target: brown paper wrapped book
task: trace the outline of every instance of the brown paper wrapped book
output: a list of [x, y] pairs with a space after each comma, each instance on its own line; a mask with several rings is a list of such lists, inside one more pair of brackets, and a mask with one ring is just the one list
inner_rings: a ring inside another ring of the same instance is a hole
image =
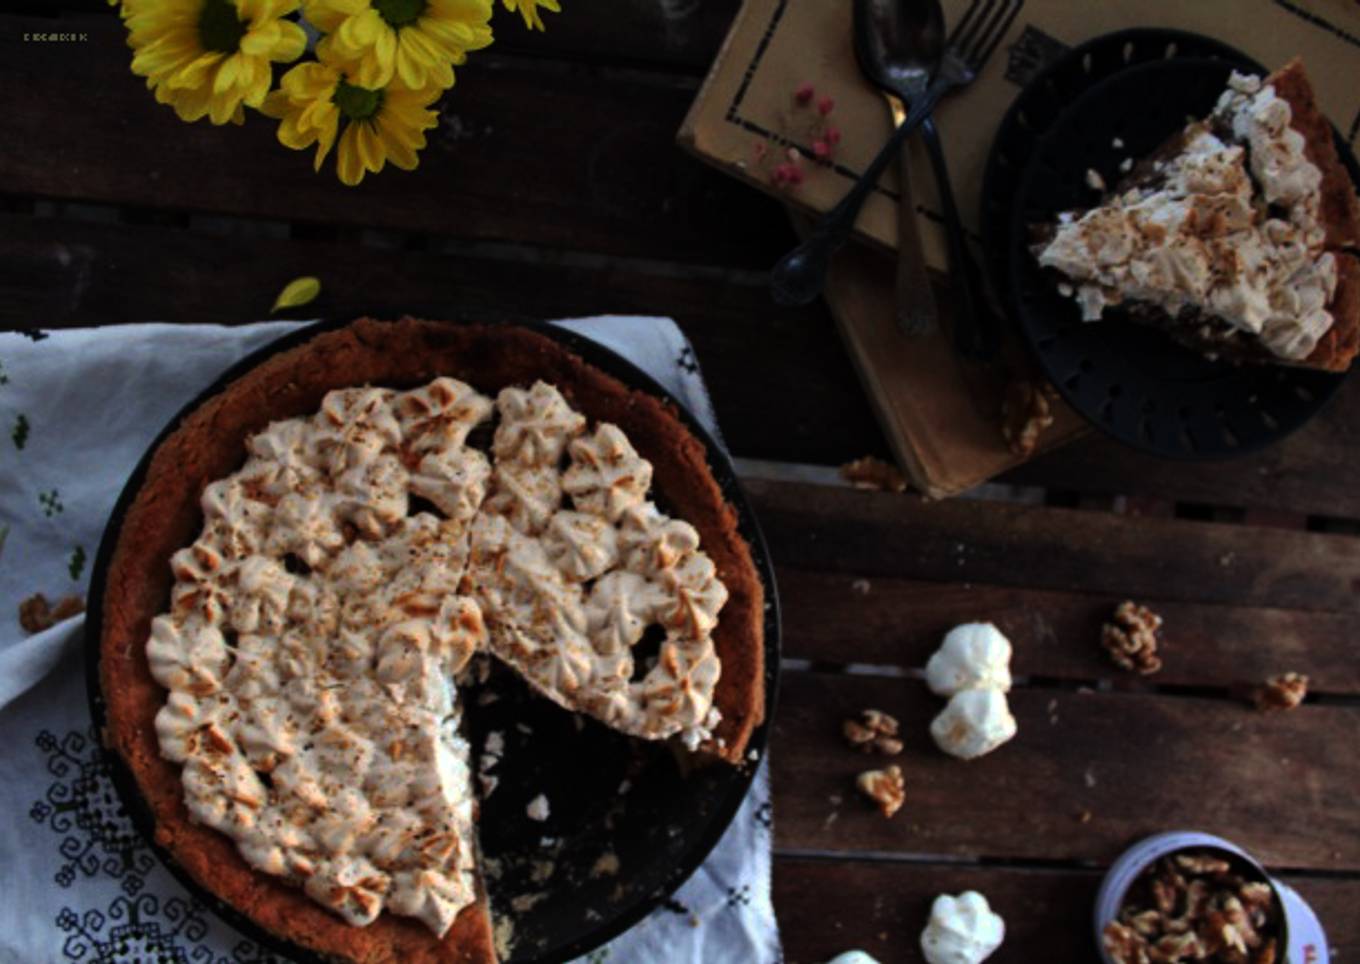
[[[891, 132], [883, 97], [860, 75], [850, 39], [851, 4], [842, 0], [746, 0], [680, 133], [680, 142], [703, 159], [782, 199], [805, 214], [827, 211], [841, 197]], [[1360, 58], [1360, 4], [1352, 0], [1117, 0], [1080, 4], [1062, 0], [1027, 0], [1006, 38], [975, 84], [946, 99], [936, 111], [961, 214], [975, 241], [983, 173], [994, 134], [1016, 94], [1039, 70], [1073, 46], [1104, 33], [1135, 26], [1183, 29], [1217, 38], [1265, 64], [1277, 66], [1298, 55], [1306, 62], [1322, 109], [1353, 143], [1360, 132], [1360, 89], [1353, 81]], [[828, 284], [827, 298], [900, 462], [918, 488], [934, 496], [954, 494], [1019, 463], [1000, 435], [1000, 400], [1011, 377], [1026, 375], [1023, 353], [1009, 345], [1009, 368], [980, 370], [955, 361], [943, 335], [913, 342], [893, 331], [892, 261], [863, 247], [843, 252]], [[909, 143], [921, 238], [929, 266], [945, 271], [946, 249], [934, 181], [922, 146], [914, 139]], [[856, 228], [860, 239], [886, 252], [896, 246], [898, 168], [892, 164], [867, 203]], [[1082, 421], [1058, 402], [1053, 427], [1041, 434], [1037, 453], [1081, 434]], [[775, 169], [792, 149], [804, 158], [802, 184], [776, 184]], [[824, 140], [828, 124], [840, 134], [828, 166], [813, 163], [815, 140]], [[956, 23], [969, 0], [944, 0], [946, 22]], [[810, 83], [816, 90], [811, 104], [798, 104], [794, 91]], [[823, 97], [835, 105], [825, 118], [816, 108]]]

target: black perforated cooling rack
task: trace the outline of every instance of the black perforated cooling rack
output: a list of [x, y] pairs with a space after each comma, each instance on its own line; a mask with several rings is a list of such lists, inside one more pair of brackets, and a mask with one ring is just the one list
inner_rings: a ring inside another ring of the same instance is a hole
[[[701, 865], [736, 815], [763, 754], [775, 704], [779, 658], [780, 618], [773, 570], [764, 538], [725, 450], [673, 395], [631, 362], [585, 337], [552, 325], [520, 324], [558, 342], [623, 383], [670, 401], [687, 428], [703, 443], [716, 482], [738, 515], [739, 529], [749, 545], [765, 591], [765, 721], [751, 736], [747, 759], [739, 768], [720, 764], [697, 767], [670, 746], [626, 738], [593, 721], [572, 715], [532, 693], [509, 672], [494, 672], [486, 685], [471, 688], [464, 703], [474, 767], [488, 733], [501, 732], [506, 746], [495, 791], [481, 809], [478, 829], [494, 916], [514, 920], [512, 951], [505, 964], [557, 964], [580, 956], [618, 936], [668, 899]], [[184, 417], [260, 362], [348, 321], [333, 319], [295, 331], [259, 349], [230, 368], [172, 419], [146, 452], [121, 493], [105, 529], [92, 571], [85, 634], [87, 688], [95, 731], [103, 733], [106, 716], [99, 675], [102, 614], [109, 562], [124, 516], [143, 481], [154, 452]], [[239, 932], [297, 964], [323, 964], [318, 955], [279, 939], [199, 885], [155, 840], [153, 817], [120, 755], [105, 751], [113, 781], [129, 817], [161, 861], [190, 893]], [[528, 819], [525, 806], [541, 792], [550, 800], [550, 817], [542, 823]], [[617, 860], [617, 873], [601, 873], [596, 862], [610, 854]], [[494, 693], [494, 701], [481, 706], [483, 692]]]
[[[1147, 155], [1190, 118], [1210, 112], [1233, 68], [1265, 73], [1261, 65], [1219, 41], [1179, 31], [1140, 28], [1102, 36], [1075, 48], [1043, 72], [1021, 93], [1003, 121], [992, 150], [984, 182], [982, 215], [988, 267], [1012, 317], [1044, 372], [1073, 407], [1105, 432], [1132, 446], [1156, 455], [1185, 459], [1214, 458], [1246, 453], [1277, 441], [1316, 414], [1334, 394], [1343, 376], [1275, 365], [1240, 365], [1210, 360], [1175, 343], [1164, 333], [1110, 316], [1098, 323], [1082, 323], [1075, 302], [1057, 293], [1055, 276], [1041, 271], [1027, 249], [1029, 225], [1051, 221], [1058, 210], [1091, 206], [1098, 196], [1084, 184], [1087, 168], [1095, 168], [1112, 184], [1118, 180], [1122, 160]], [[1354, 179], [1360, 181], [1353, 159], [1338, 136], [1338, 145]]]

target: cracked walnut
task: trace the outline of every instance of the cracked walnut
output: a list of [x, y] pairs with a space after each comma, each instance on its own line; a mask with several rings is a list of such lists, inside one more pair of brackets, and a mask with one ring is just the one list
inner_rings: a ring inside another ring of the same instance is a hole
[[1162, 618], [1148, 608], [1127, 600], [1117, 606], [1111, 621], [1102, 626], [1101, 643], [1115, 664], [1124, 669], [1146, 675], [1154, 674], [1162, 668], [1162, 659], [1157, 655], [1158, 632], [1163, 622]]

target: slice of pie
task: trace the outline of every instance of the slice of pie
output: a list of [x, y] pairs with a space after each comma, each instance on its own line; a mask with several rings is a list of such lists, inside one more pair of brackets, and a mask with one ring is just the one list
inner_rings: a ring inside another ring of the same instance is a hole
[[[269, 931], [340, 961], [494, 962], [491, 922], [477, 863], [475, 797], [460, 684], [473, 656], [490, 653], [547, 698], [642, 739], [668, 739], [736, 763], [763, 712], [763, 592], [748, 549], [706, 463], [704, 448], [661, 401], [616, 382], [543, 336], [512, 328], [362, 320], [271, 357], [198, 408], [160, 444], [122, 524], [108, 574], [100, 653], [110, 744], [127, 762], [156, 819], [156, 838], [197, 881]], [[634, 649], [649, 631], [664, 637], [654, 664], [635, 666]]]
[[1110, 306], [1121, 306], [1123, 317], [1164, 329], [1172, 338], [1210, 356], [1245, 362], [1270, 362], [1344, 372], [1360, 348], [1360, 263], [1352, 253], [1360, 244], [1360, 200], [1335, 148], [1331, 126], [1319, 111], [1301, 63], [1296, 59], [1264, 79], [1234, 72], [1210, 117], [1189, 124], [1141, 163], [1094, 209], [1061, 213], [1056, 223], [1041, 227], [1033, 251], [1040, 265], [1060, 274], [1059, 290], [1077, 300], [1084, 321], [1099, 320]]

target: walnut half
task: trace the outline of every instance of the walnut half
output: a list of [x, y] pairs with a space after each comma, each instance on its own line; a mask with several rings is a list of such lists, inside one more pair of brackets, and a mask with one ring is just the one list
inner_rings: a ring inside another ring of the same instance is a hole
[[866, 456], [840, 466], [840, 475], [855, 488], [900, 493], [905, 491], [907, 487], [906, 479], [896, 467], [872, 456]]
[[1253, 698], [1256, 708], [1262, 711], [1286, 711], [1296, 708], [1306, 696], [1309, 682], [1308, 675], [1292, 672], [1288, 672], [1268, 678], [1264, 684], [1255, 691]]
[[1022, 458], [1027, 458], [1034, 453], [1041, 433], [1053, 424], [1052, 402], [1058, 395], [1051, 383], [1026, 379], [1015, 379], [1008, 385], [1002, 406], [1001, 423], [1001, 433], [1012, 453]]
[[1111, 621], [1102, 626], [1101, 643], [1114, 663], [1124, 669], [1148, 676], [1162, 669], [1162, 659], [1157, 655], [1158, 631], [1162, 625], [1162, 618], [1148, 608], [1127, 600], [1117, 606]]
[[876, 709], [866, 709], [861, 712], [859, 720], [848, 719], [842, 723], [842, 732], [848, 743], [866, 753], [875, 752], [890, 756], [899, 754], [904, 746], [897, 737], [899, 730], [898, 721], [893, 717]]
[[896, 765], [891, 765], [882, 770], [871, 770], [863, 772], [857, 777], [856, 785], [861, 792], [876, 803], [885, 818], [891, 818], [903, 805], [905, 798], [905, 784], [901, 769]]

